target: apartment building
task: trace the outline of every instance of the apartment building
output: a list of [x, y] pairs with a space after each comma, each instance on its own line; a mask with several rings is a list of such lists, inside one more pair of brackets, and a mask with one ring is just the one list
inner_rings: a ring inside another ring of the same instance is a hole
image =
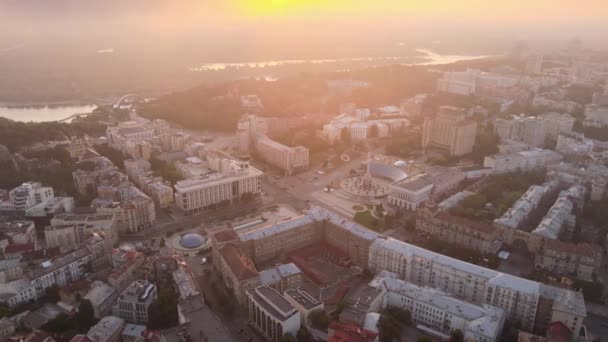
[[[391, 238], [379, 238], [374, 240], [370, 248], [369, 268], [375, 271], [386, 270], [396, 274], [402, 279], [420, 286], [428, 286], [442, 290], [454, 297], [478, 304], [489, 304], [504, 310], [507, 318], [520, 323], [525, 330], [531, 330], [543, 324], [547, 324], [546, 320], [552, 317], [545, 317], [547, 313], [551, 316], [560, 309], [561, 303], [554, 298], [544, 297], [541, 290], [545, 285], [540, 283], [505, 274], [441, 255]], [[576, 302], [577, 310], [571, 311], [561, 319], [566, 321], [573, 320], [582, 321], [586, 315], [582, 294], [559, 288], [559, 294], [572, 296], [572, 300]], [[538, 307], [542, 299], [545, 306]], [[544, 310], [542, 314], [536, 314], [540, 309]]]
[[35, 228], [34, 221], [24, 220], [16, 220], [14, 221], [0, 222], [0, 231], [8, 240], [9, 244], [26, 244], [35, 242], [36, 234]]
[[287, 176], [302, 171], [307, 170], [309, 166], [309, 150], [303, 146], [289, 147], [275, 141], [265, 136], [257, 137], [256, 144], [256, 155], [258, 156], [267, 163], [282, 170]]
[[[457, 299], [469, 302], [479, 306], [486, 304], [502, 309], [508, 319], [520, 323], [523, 329], [530, 331], [546, 325], [551, 321], [559, 320], [572, 327], [572, 322], [581, 322], [587, 314], [582, 294], [564, 289], [547, 289], [545, 285], [464, 262], [391, 238], [386, 238], [350, 220], [318, 207], [313, 207], [304, 215], [268, 226], [237, 233], [238, 238], [224, 232], [218, 233], [222, 238], [213, 236], [213, 245], [223, 244], [220, 256], [227, 248], [232, 250], [231, 255], [223, 258], [232, 260], [219, 268], [229, 268], [233, 276], [226, 280], [227, 284], [238, 284], [246, 291], [256, 287], [259, 275], [254, 263], [262, 263], [307, 245], [324, 242], [347, 253], [355, 265], [377, 272], [388, 271], [397, 274], [399, 278], [420, 286], [427, 286], [438, 289]], [[565, 297], [570, 298], [567, 305], [561, 300]]]
[[130, 180], [138, 186], [141, 190], [152, 198], [156, 206], [160, 208], [168, 208], [174, 203], [174, 197], [173, 188], [161, 177], [154, 176], [149, 162], [144, 159], [138, 158], [140, 159], [128, 159], [124, 161], [126, 171]]
[[553, 151], [535, 148], [531, 150], [514, 153], [497, 154], [485, 157], [484, 162], [484, 167], [491, 168], [493, 173], [526, 172], [536, 170], [541, 170], [545, 168], [550, 164], [559, 162], [562, 158], [560, 154]]
[[115, 187], [108, 187], [100, 188], [99, 193], [101, 196], [92, 201], [92, 206], [96, 207], [99, 213], [114, 214], [117, 218], [118, 232], [124, 234], [135, 233], [143, 231], [155, 224], [156, 220], [156, 213], [154, 201], [142, 191], [128, 182], [123, 182]]
[[95, 281], [91, 284], [91, 288], [84, 298], [90, 301], [93, 307], [94, 311], [95, 317], [99, 319], [103, 317], [108, 315], [111, 311], [113, 305], [119, 293], [115, 289], [115, 288], [107, 284], [100, 281]]
[[468, 69], [464, 71], [445, 72], [438, 81], [437, 87], [438, 91], [448, 93], [462, 95], [475, 95], [485, 97], [501, 99], [515, 99], [521, 96], [522, 89], [518, 86], [520, 83], [520, 76], [506, 75], [472, 69]]
[[431, 238], [463, 247], [473, 249], [482, 253], [487, 254], [495, 253], [501, 245], [496, 241], [500, 239], [500, 232], [492, 225], [452, 215], [429, 208], [422, 209], [416, 220], [416, 231], [422, 233], [429, 235]]
[[559, 182], [555, 181], [550, 181], [540, 185], [531, 185], [523, 195], [499, 218], [493, 221], [495, 224], [506, 229], [520, 229], [533, 218], [537, 216], [540, 206], [554, 193], [559, 190]]
[[132, 245], [124, 244], [119, 247], [112, 250], [111, 261], [113, 270], [108, 279], [108, 283], [119, 291], [124, 289], [137, 279], [144, 261], [144, 257], [143, 253], [137, 252]]
[[586, 188], [581, 185], [575, 185], [561, 192], [555, 202], [542, 219], [537, 227], [531, 233], [541, 236], [546, 239], [555, 240], [559, 238], [564, 238], [568, 241], [571, 237], [576, 223], [576, 214], [582, 210], [587, 192]]
[[233, 160], [223, 160], [224, 167], [218, 172], [210, 172], [206, 175], [191, 179], [180, 181], [175, 184], [175, 204], [184, 212], [190, 214], [195, 214], [200, 213], [219, 203], [226, 202], [231, 203], [238, 200], [245, 194], [250, 194], [256, 196], [261, 193], [261, 180], [263, 176], [262, 172], [246, 163]]
[[552, 113], [548, 113], [540, 116], [541, 119], [545, 121], [545, 142], [557, 142], [558, 136], [562, 133], [568, 134], [572, 132], [574, 126], [575, 120], [572, 116], [568, 114]]
[[423, 129], [422, 144], [424, 148], [430, 147], [434, 147], [446, 150], [452, 155], [457, 156], [461, 156], [472, 152], [475, 142], [477, 127], [477, 123], [466, 119], [466, 113], [464, 109], [450, 106], [441, 106], [435, 117], [424, 121]]
[[129, 323], [136, 324], [147, 324], [148, 318], [148, 311], [151, 304], [157, 297], [157, 289], [155, 285], [145, 280], [137, 280], [133, 282], [121, 293], [113, 307], [113, 315], [120, 318]]
[[585, 243], [578, 244], [568, 243], [557, 240], [546, 240], [541, 251], [535, 255], [535, 266], [553, 273], [554, 274], [561, 274], [588, 281], [594, 281], [599, 272], [603, 256], [602, 249], [597, 245]]
[[264, 270], [259, 272], [260, 284], [263, 285], [267, 285], [282, 293], [289, 289], [294, 289], [298, 288], [302, 285], [303, 273], [294, 263], [288, 263]]
[[37, 299], [45, 295], [45, 290], [50, 287], [56, 285], [60, 287], [65, 287], [73, 281], [80, 279], [87, 273], [87, 265], [91, 262], [92, 254], [88, 248], [84, 247], [68, 254], [46, 261], [39, 265], [25, 271], [24, 277], [4, 284], [0, 284], [0, 300], [12, 307], [22, 303]]
[[383, 292], [383, 307], [398, 307], [409, 311], [413, 320], [417, 326], [423, 326], [425, 330], [430, 330], [433, 334], [448, 338], [452, 331], [459, 330], [463, 332], [465, 341], [492, 342], [499, 340], [505, 320], [504, 311], [496, 307], [487, 304], [475, 305], [453, 297], [442, 291], [426, 287], [421, 287], [409, 282], [398, 279], [394, 275], [386, 274], [376, 277], [370, 284]]
[[[103, 213], [83, 214], [70, 213], [56, 216], [51, 220], [49, 230], [60, 230], [67, 229], [66, 234], [70, 235], [69, 230], [70, 226], [74, 230], [75, 242], [77, 244], [84, 242], [89, 235], [98, 235], [109, 241], [111, 245], [118, 241], [118, 227], [115, 215]], [[56, 245], [62, 245], [59, 241]], [[46, 228], [45, 230], [45, 237], [46, 235]]]
[[282, 340], [284, 335], [290, 335], [295, 337], [301, 325], [301, 318], [300, 314], [292, 304], [273, 288], [266, 286], [263, 286], [247, 291], [247, 300], [249, 316], [249, 324], [260, 333], [268, 340], [274, 342], [278, 342]]
[[77, 191], [81, 194], [95, 194], [98, 186], [101, 185], [101, 177], [112, 172], [117, 172], [118, 168], [108, 159], [104, 157], [100, 157], [90, 161], [95, 164], [93, 170], [86, 170], [78, 169], [71, 174]]
[[589, 153], [593, 151], [595, 143], [590, 139], [586, 139], [583, 134], [571, 133], [560, 133], [557, 138], [555, 149], [558, 152], [565, 155], [584, 155]]
[[239, 303], [245, 303], [245, 295], [246, 291], [259, 285], [260, 280], [259, 273], [251, 259], [240, 251], [237, 246], [230, 244], [226, 244], [219, 252], [220, 258], [219, 265], [220, 263], [219, 271], [225, 285], [230, 289], [232, 289], [233, 294]]

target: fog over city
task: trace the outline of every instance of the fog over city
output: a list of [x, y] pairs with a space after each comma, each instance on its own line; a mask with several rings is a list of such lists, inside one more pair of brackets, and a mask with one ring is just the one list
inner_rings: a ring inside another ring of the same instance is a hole
[[608, 1], [599, 0], [0, 0], [0, 335], [2, 341], [55, 342], [608, 342]]

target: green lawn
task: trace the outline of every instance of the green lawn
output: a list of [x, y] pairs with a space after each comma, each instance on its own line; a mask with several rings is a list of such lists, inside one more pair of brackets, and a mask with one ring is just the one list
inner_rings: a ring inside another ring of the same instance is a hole
[[365, 210], [367, 211], [363, 211], [357, 212], [354, 216], [354, 221], [366, 227], [375, 231], [380, 232], [384, 231], [385, 227], [385, 223], [384, 219], [375, 218], [370, 210]]

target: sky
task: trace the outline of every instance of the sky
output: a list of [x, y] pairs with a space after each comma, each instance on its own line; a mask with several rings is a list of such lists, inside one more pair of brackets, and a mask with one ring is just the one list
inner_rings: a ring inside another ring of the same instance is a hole
[[81, 44], [108, 51], [121, 45], [184, 43], [197, 40], [213, 42], [224, 41], [228, 44], [258, 44], [263, 47], [274, 42], [346, 41], [386, 38], [403, 41], [421, 39], [448, 41], [483, 39], [545, 39], [566, 40], [576, 36], [591, 44], [605, 41], [608, 34], [608, 0], [506, 0], [502, 1], [484, 0], [426, 0], [422, 1], [402, 0], [0, 0], [0, 51], [24, 44]]

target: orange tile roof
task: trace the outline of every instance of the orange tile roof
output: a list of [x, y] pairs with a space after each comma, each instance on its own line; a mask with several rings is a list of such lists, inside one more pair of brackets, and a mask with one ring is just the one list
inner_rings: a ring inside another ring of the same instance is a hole
[[229, 244], [220, 249], [220, 254], [227, 264], [236, 278], [240, 281], [246, 280], [258, 276], [258, 272], [252, 260], [248, 257], [242, 254], [238, 248], [231, 244]]

